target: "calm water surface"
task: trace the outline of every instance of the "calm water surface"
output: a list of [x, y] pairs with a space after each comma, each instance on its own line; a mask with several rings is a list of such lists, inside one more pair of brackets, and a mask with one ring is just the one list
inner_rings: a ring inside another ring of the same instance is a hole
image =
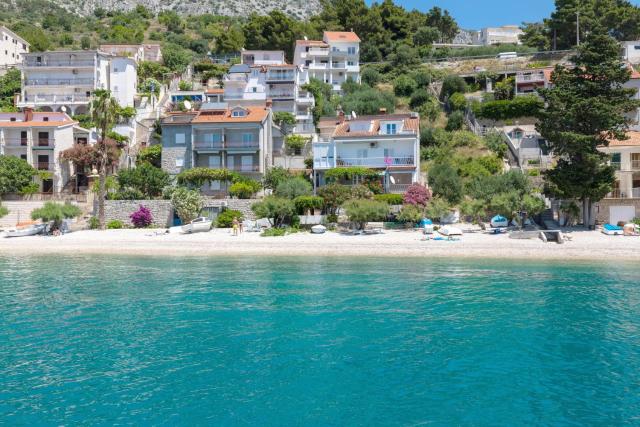
[[313, 260], [235, 259], [202, 260], [90, 257], [82, 258], [0, 258], [0, 425], [315, 425], [603, 425], [640, 425], [640, 266], [613, 264], [595, 266], [478, 261], [372, 260], [329, 259]]

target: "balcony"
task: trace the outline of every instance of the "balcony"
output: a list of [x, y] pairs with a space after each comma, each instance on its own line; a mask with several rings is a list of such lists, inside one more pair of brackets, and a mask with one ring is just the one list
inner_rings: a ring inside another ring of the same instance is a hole
[[243, 173], [259, 173], [260, 171], [260, 167], [261, 166], [252, 164], [253, 165], [235, 165], [227, 166], [227, 170]]
[[294, 99], [295, 97], [294, 93], [291, 91], [292, 92], [286, 91], [270, 91], [269, 93], [269, 97], [273, 99]]
[[23, 63], [25, 67], [90, 67], [94, 67], [95, 61], [93, 60], [61, 59], [45, 58], [39, 61], [35, 58], [26, 58]]
[[223, 141], [213, 141], [195, 140], [193, 144], [193, 148], [196, 150], [220, 150], [224, 148], [224, 144]]
[[78, 95], [74, 94], [66, 95], [47, 95], [39, 94], [37, 95], [26, 95], [25, 97], [18, 100], [18, 106], [23, 106], [26, 104], [45, 104], [43, 105], [52, 104], [72, 104], [77, 103], [82, 104], [86, 104], [90, 102], [91, 98], [85, 95]]
[[5, 138], [5, 146], [8, 147], [14, 148], [27, 147], [28, 142], [28, 138]]
[[234, 149], [241, 150], [245, 149], [252, 150], [258, 150], [260, 146], [258, 141], [250, 141], [232, 140], [228, 140], [230, 141], [225, 141], [224, 148], [234, 150]]
[[42, 171], [54, 171], [54, 164], [50, 162], [36, 162], [35, 167], [37, 170]]
[[640, 170], [640, 160], [631, 160], [631, 169], [634, 170]]
[[388, 184], [386, 190], [387, 193], [400, 194], [404, 194], [407, 190], [412, 184]]
[[310, 93], [306, 92], [299, 92], [297, 97], [296, 98], [296, 102], [303, 104], [310, 104], [314, 102], [314, 98]]
[[346, 70], [347, 66], [346, 63], [342, 62], [334, 62], [331, 64], [331, 68], [334, 70]]
[[623, 194], [620, 189], [614, 189], [614, 190], [606, 195], [606, 198], [622, 198], [623, 196]]
[[25, 80], [25, 86], [94, 86], [94, 79], [88, 78], [82, 79], [29, 79]]
[[39, 139], [34, 140], [32, 148], [35, 149], [53, 149], [54, 147], [54, 139], [41, 138], [37, 138]]
[[295, 75], [292, 73], [269, 73], [267, 76], [266, 81], [269, 82], [273, 83], [282, 82], [289, 82], [294, 83], [295, 81]]
[[312, 63], [307, 67], [311, 70], [325, 70], [329, 68], [329, 64], [327, 63]]
[[307, 51], [309, 56], [328, 56], [330, 52], [331, 51], [327, 48], [312, 48]]
[[414, 156], [401, 156], [399, 157], [379, 157], [357, 158], [344, 158], [338, 157], [336, 164], [340, 167], [360, 166], [376, 168], [399, 167], [415, 167], [415, 160]]

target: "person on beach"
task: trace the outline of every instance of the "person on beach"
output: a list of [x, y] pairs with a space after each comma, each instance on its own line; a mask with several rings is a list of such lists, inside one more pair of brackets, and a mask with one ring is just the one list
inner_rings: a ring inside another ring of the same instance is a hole
[[237, 218], [237, 217], [234, 217], [232, 223], [233, 236], [238, 236], [239, 222]]

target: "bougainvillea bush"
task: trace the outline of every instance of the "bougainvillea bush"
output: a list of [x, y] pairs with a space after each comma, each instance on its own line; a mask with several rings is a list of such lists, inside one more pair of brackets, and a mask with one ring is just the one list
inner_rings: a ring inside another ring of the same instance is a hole
[[414, 184], [409, 186], [403, 196], [403, 200], [404, 204], [413, 205], [426, 206], [427, 202], [431, 199], [431, 191], [426, 187], [422, 185], [418, 184]]
[[152, 214], [149, 209], [142, 205], [140, 205], [139, 209], [130, 215], [131, 221], [135, 228], [144, 228], [148, 227], [152, 224], [153, 220]]

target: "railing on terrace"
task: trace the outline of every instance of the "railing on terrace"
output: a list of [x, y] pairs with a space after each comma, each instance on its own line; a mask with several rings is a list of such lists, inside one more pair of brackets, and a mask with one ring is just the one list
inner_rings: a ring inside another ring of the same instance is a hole
[[5, 145], [8, 147], [26, 147], [28, 143], [28, 142], [27, 138], [5, 138]]
[[293, 82], [295, 80], [295, 76], [292, 72], [291, 74], [268, 74], [266, 80], [269, 81], [289, 81]]
[[89, 102], [91, 98], [84, 95], [26, 95], [24, 98], [24, 102], [33, 102], [37, 103], [52, 102]]
[[61, 85], [93, 85], [94, 81], [93, 79], [86, 78], [84, 79], [31, 79], [25, 80], [25, 86], [38, 86]]
[[269, 91], [269, 96], [273, 98], [294, 98], [294, 93], [292, 92], [275, 92], [271, 91], [270, 93]]
[[260, 144], [256, 141], [236, 141], [232, 140], [224, 141], [211, 141], [195, 140], [193, 146], [194, 144], [194, 149], [199, 150], [208, 149], [212, 150], [219, 149], [258, 149]]
[[313, 48], [306, 52], [310, 55], [328, 55], [330, 51], [328, 48]]
[[518, 74], [517, 77], [517, 82], [521, 82], [544, 81], [545, 77], [544, 78], [544, 73], [533, 73], [531, 74]]
[[39, 138], [35, 140], [33, 144], [33, 148], [53, 148], [54, 146], [54, 139]]
[[386, 190], [388, 193], [392, 193], [401, 194], [405, 193], [407, 190], [411, 185], [412, 184], [388, 184]]
[[338, 158], [336, 164], [340, 167], [356, 166], [375, 167], [411, 166], [415, 166], [415, 158], [412, 156], [404, 156], [400, 157], [380, 157], [358, 158]]
[[36, 165], [36, 169], [42, 171], [53, 171], [54, 169], [54, 164], [49, 162], [37, 162]]
[[259, 142], [257, 141], [252, 141], [232, 140], [228, 140], [223, 144], [225, 144], [225, 148], [230, 149], [258, 149], [259, 147]]
[[227, 169], [232, 171], [239, 172], [251, 173], [255, 173], [260, 171], [260, 166], [258, 165], [236, 165], [232, 166], [227, 166]]
[[24, 65], [30, 67], [83, 67], [94, 66], [94, 60], [73, 60], [51, 59], [47, 59], [43, 61], [38, 61], [34, 59], [27, 59], [24, 61]]

